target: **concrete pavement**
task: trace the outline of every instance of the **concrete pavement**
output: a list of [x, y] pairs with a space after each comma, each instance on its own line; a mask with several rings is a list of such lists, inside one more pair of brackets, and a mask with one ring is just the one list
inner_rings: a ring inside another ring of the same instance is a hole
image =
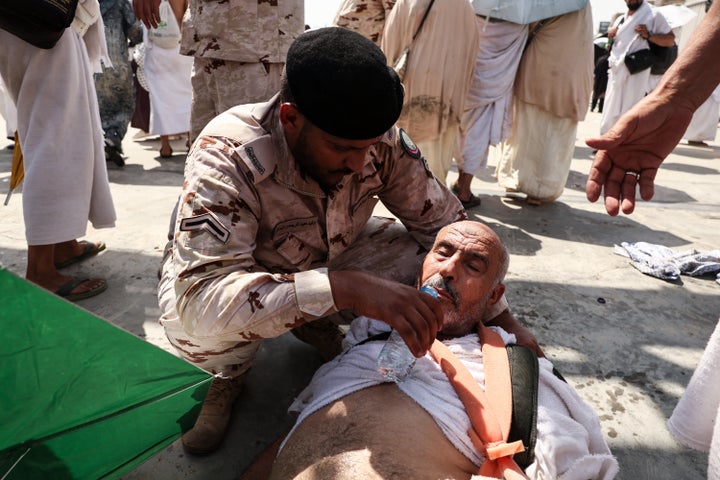
[[[626, 258], [613, 254], [613, 246], [622, 242], [646, 241], [678, 249], [717, 249], [720, 214], [720, 144], [712, 141], [707, 148], [680, 144], [662, 166], [656, 181], [656, 194], [653, 202], [640, 202], [633, 216], [608, 217], [601, 204], [591, 204], [585, 199], [584, 186], [593, 155], [581, 140], [598, 132], [600, 114], [590, 113], [579, 129], [574, 159], [563, 196], [554, 204], [530, 207], [519, 194], [506, 194], [492, 181], [493, 158], [485, 176], [474, 180], [473, 191], [482, 197], [482, 206], [471, 211], [469, 216], [490, 224], [507, 243], [511, 256], [506, 292], [513, 313], [535, 332], [548, 357], [599, 415], [604, 436], [621, 464], [620, 479], [705, 479], [707, 455], [680, 446], [668, 433], [664, 424], [685, 387], [720, 314], [720, 285], [712, 278], [686, 278], [673, 284], [644, 275], [632, 267]], [[107, 251], [67, 271], [105, 276], [111, 288], [102, 295], [78, 302], [80, 306], [161, 348], [170, 350], [157, 321], [156, 274], [165, 241], [169, 215], [182, 183], [184, 154], [166, 160], [158, 157], [159, 141], [134, 141], [132, 129], [123, 143], [127, 158], [124, 169], [109, 164], [109, 176], [118, 214], [117, 228], [103, 230], [88, 229], [87, 239], [106, 241]], [[230, 434], [219, 452], [206, 457], [187, 456], [178, 441], [126, 476], [125, 480], [206, 479], [235, 479], [263, 448], [292, 424], [284, 410], [321, 362], [315, 350], [288, 335], [265, 342], [235, 410]], [[0, 204], [0, 265], [23, 276], [26, 257], [20, 190], [5, 207]], [[0, 139], [0, 195], [4, 201], [10, 169], [11, 152]], [[175, 153], [184, 152], [183, 140], [172, 142]]]

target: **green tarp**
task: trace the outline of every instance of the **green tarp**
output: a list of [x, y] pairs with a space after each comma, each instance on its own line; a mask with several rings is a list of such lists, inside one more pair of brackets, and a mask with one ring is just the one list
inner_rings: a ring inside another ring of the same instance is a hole
[[116, 478], [129, 471], [171, 443], [193, 424], [211, 379], [209, 374], [16, 276], [0, 268], [0, 480]]

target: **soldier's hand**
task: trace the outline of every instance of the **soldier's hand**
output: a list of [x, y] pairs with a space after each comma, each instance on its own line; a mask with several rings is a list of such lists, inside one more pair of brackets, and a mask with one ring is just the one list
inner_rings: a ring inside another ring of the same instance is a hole
[[331, 271], [329, 275], [335, 304], [338, 309], [352, 309], [355, 313], [385, 322], [399, 333], [412, 353], [417, 357], [423, 356], [429, 349], [442, 325], [443, 313], [439, 300], [412, 287], [358, 271]]

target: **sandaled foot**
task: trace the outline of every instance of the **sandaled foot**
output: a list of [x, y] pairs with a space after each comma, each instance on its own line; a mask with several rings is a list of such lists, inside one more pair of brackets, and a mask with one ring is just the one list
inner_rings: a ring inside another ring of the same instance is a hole
[[104, 279], [91, 279], [79, 277], [72, 277], [69, 281], [60, 286], [54, 293], [70, 301], [74, 301], [89, 298], [97, 295], [107, 290], [108, 285]]
[[161, 158], [169, 158], [173, 156], [173, 151], [171, 147], [166, 147], [168, 148], [161, 148], [159, 153]]
[[466, 211], [467, 210], [481, 205], [481, 199], [475, 195], [470, 193], [469, 199], [465, 200], [461, 198], [458, 186], [455, 183], [451, 188], [451, 190], [460, 201]]
[[96, 242], [94, 243], [85, 241], [76, 242], [81, 246], [82, 250], [79, 254], [61, 261], [56, 261], [54, 266], [58, 269], [64, 268], [85, 260], [96, 255], [101, 251], [105, 250], [106, 246], [103, 242]]

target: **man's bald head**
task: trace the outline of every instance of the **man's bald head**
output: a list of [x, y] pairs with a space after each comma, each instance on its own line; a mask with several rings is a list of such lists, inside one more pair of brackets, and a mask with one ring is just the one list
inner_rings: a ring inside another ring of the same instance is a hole
[[508, 268], [509, 256], [501, 240], [494, 231], [482, 223], [473, 221], [461, 221], [446, 226], [438, 233], [434, 245], [423, 262], [420, 280], [421, 284], [431, 284], [437, 288], [446, 314], [442, 332], [447, 335], [463, 335], [473, 331], [477, 323], [481, 321], [485, 309], [499, 300], [504, 292], [503, 280]]

